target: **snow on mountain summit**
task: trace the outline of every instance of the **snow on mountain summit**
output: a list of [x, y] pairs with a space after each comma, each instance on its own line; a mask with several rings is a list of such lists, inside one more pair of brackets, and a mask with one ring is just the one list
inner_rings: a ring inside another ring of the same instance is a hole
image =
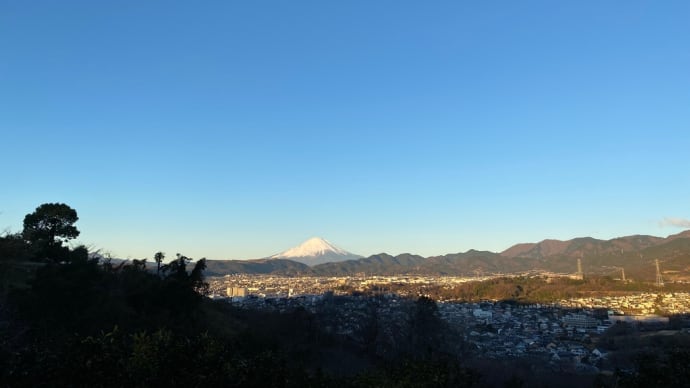
[[318, 256], [330, 252], [338, 254], [347, 254], [349, 253], [335, 246], [326, 240], [318, 237], [313, 237], [299, 245], [272, 257], [288, 258], [293, 257]]
[[335, 262], [360, 258], [361, 256], [350, 253], [334, 245], [328, 241], [319, 237], [313, 237], [299, 245], [269, 258], [274, 259], [288, 259], [304, 263], [310, 265], [320, 264], [328, 262]]

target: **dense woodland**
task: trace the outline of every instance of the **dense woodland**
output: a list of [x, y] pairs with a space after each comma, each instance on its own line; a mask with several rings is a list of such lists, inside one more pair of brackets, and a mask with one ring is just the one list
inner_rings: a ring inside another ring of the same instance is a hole
[[[434, 301], [424, 296], [410, 301], [406, 316], [401, 320], [395, 343], [382, 351], [377, 317], [364, 315], [360, 341], [331, 334], [325, 327], [331, 312], [315, 315], [304, 310], [274, 313], [236, 309], [224, 302], [214, 302], [204, 296], [208, 287], [204, 279], [205, 259], [193, 260], [179, 253], [168, 262], [160, 251], [152, 264], [138, 260], [117, 264], [92, 256], [84, 246], [70, 247], [68, 243], [79, 235], [76, 211], [65, 204], [44, 204], [26, 216], [22, 232], [0, 236], [0, 386], [16, 387], [65, 386], [118, 386], [329, 387], [399, 387], [550, 386], [560, 376], [520, 374], [524, 365], [486, 365], [471, 359], [471, 353], [463, 353], [462, 337], [440, 319]], [[690, 357], [686, 344], [658, 343], [657, 351], [640, 354], [636, 370], [591, 379], [588, 383], [598, 386], [684, 386], [690, 379], [688, 364]], [[502, 279], [493, 283], [471, 284], [457, 291], [469, 299], [494, 296], [516, 300], [527, 297], [537, 299], [576, 292], [579, 283], [565, 283], [552, 289], [528, 279]], [[637, 337], [624, 330], [611, 333], [610, 344], [633, 347]], [[339, 300], [333, 297], [328, 303], [336, 308]], [[445, 291], [428, 290], [431, 297]]]

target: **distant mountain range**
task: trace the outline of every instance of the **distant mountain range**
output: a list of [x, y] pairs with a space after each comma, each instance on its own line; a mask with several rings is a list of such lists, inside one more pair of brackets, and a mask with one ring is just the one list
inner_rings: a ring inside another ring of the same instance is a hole
[[690, 277], [690, 230], [664, 238], [652, 236], [638, 235], [615, 238], [610, 240], [601, 240], [589, 237], [577, 238], [565, 241], [555, 240], [544, 240], [538, 243], [524, 243], [515, 245], [500, 253], [471, 250], [466, 252], [429, 257], [407, 254], [392, 256], [384, 253], [362, 258], [336, 247], [322, 239], [311, 239], [299, 246], [269, 258], [256, 260], [208, 260], [207, 276], [215, 276], [236, 273], [288, 275], [316, 275], [331, 276], [363, 273], [373, 275], [413, 274], [459, 276], [474, 276], [504, 273], [512, 273], [536, 270], [560, 273], [575, 273], [577, 269], [577, 259], [581, 260], [584, 274], [620, 276], [623, 267], [628, 279], [653, 280], [655, 276], [654, 259], [660, 260], [663, 277], [670, 280]]

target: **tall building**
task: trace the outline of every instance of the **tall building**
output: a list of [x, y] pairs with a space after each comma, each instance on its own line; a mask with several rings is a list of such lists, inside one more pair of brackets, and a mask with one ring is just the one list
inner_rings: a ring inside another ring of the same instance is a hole
[[247, 296], [247, 289], [244, 287], [227, 287], [226, 292], [227, 296], [230, 297], [243, 297]]

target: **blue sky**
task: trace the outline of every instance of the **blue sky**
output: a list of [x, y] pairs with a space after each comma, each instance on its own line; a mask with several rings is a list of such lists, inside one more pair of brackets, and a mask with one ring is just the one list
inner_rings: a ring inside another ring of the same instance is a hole
[[197, 257], [242, 259], [265, 257], [295, 245], [312, 236], [321, 236], [346, 249], [361, 254], [413, 252], [427, 256], [476, 249], [501, 251], [516, 243], [587, 236], [606, 238], [632, 234], [669, 235], [690, 226], [690, 18], [690, 2], [583, 1], [575, 2], [260, 1], [256, 2], [94, 1], [7, 1], [0, 1], [0, 162], [3, 168], [0, 196], [0, 228], [19, 232], [23, 217], [44, 202], [65, 202], [79, 211], [80, 242], [120, 257], [152, 257], [157, 250]]

